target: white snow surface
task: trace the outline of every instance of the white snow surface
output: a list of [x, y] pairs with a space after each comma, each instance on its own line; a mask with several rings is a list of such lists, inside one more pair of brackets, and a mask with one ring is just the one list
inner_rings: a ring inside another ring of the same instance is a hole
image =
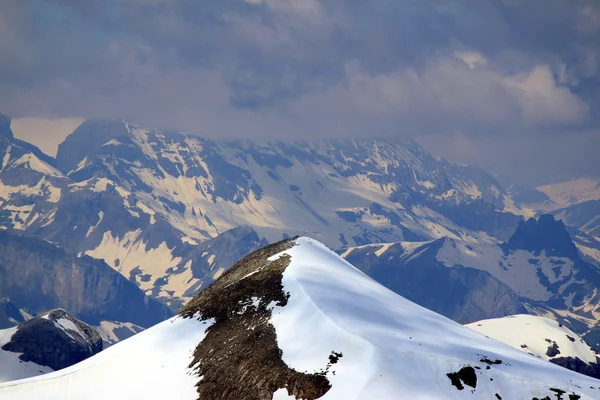
[[[333, 386], [322, 399], [462, 399], [493, 399], [496, 392], [506, 399], [528, 399], [550, 395], [549, 387], [561, 388], [569, 393], [574, 390], [585, 399], [600, 399], [599, 387], [600, 381], [573, 372], [530, 356], [497, 341], [488, 338], [405, 299], [380, 285], [349, 264], [319, 242], [306, 238], [299, 238], [296, 246], [284, 252], [291, 256], [291, 262], [283, 274], [284, 291], [291, 293], [287, 306], [273, 308], [272, 322], [276, 330], [279, 346], [283, 352], [283, 360], [291, 367], [301, 371], [317, 371], [324, 368], [332, 351], [342, 352], [343, 356], [331, 369], [336, 375], [327, 374]], [[477, 386], [473, 394], [470, 390], [459, 391], [451, 385], [447, 373], [457, 371], [466, 365], [479, 366]], [[504, 363], [485, 370], [486, 364], [479, 362], [483, 354], [491, 359], [501, 359]], [[288, 399], [286, 392], [280, 390], [274, 400]]]
[[[502, 318], [483, 320], [467, 325], [469, 328], [507, 344], [515, 348], [545, 360], [549, 360], [553, 358], [568, 357], [578, 358], [587, 363], [597, 363], [596, 354], [580, 337], [565, 326], [560, 326], [557, 321], [540, 316], [526, 315], [515, 315]], [[550, 358], [546, 353], [552, 341], [556, 343], [560, 354]], [[572, 342], [568, 337], [574, 338]]]
[[536, 187], [538, 190], [546, 194], [555, 203], [560, 207], [565, 207], [587, 201], [600, 199], [600, 180], [587, 177], [583, 177], [563, 182]]
[[[278, 343], [286, 363], [299, 371], [314, 372], [325, 368], [332, 350], [344, 354], [328, 373], [332, 387], [321, 399], [359, 399], [493, 399], [496, 392], [506, 399], [528, 399], [550, 395], [549, 387], [559, 388], [569, 393], [576, 392], [584, 400], [600, 398], [600, 381], [572, 372], [519, 351], [412, 303], [380, 285], [346, 262], [325, 246], [311, 239], [299, 238], [294, 247], [284, 252], [291, 256], [291, 262], [283, 274], [283, 289], [291, 294], [286, 307], [273, 306], [271, 321], [276, 330]], [[208, 323], [176, 317], [121, 342], [75, 366], [44, 376], [0, 385], [0, 398], [14, 400], [41, 398], [52, 400], [75, 399], [196, 399], [195, 383], [199, 380], [188, 368], [194, 348], [204, 337]], [[476, 389], [457, 390], [445, 374], [457, 371], [467, 365], [480, 367]], [[486, 364], [479, 361], [483, 356], [504, 361], [486, 370]], [[285, 390], [278, 389], [273, 397], [277, 400], [291, 399]]]
[[28, 399], [38, 398], [48, 400], [84, 399], [89, 400], [122, 399], [184, 399], [194, 400], [198, 397], [194, 386], [199, 379], [188, 368], [195, 347], [204, 337], [204, 333], [209, 324], [197, 320], [174, 317], [113, 346], [82, 362], [71, 367], [40, 377], [5, 383], [0, 386], [0, 399], [5, 400]]
[[0, 331], [0, 383], [31, 377], [48, 373], [53, 371], [51, 368], [39, 365], [32, 362], [24, 362], [19, 359], [20, 353], [6, 351], [1, 349], [2, 346], [9, 342], [13, 334], [17, 331], [17, 327], [6, 329]]

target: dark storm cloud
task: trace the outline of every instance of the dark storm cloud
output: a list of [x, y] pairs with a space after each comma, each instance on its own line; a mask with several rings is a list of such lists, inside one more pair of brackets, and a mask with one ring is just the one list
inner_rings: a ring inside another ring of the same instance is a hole
[[[524, 175], [517, 165], [527, 165], [532, 179], [569, 174], [600, 174], [600, 167], [589, 145], [600, 145], [599, 111], [600, 99], [600, 7], [596, 1], [520, 0], [449, 1], [351, 0], [126, 0], [5, 0], [0, 5], [0, 110], [15, 115], [123, 117], [143, 125], [184, 130], [215, 137], [359, 137], [370, 136], [415, 137], [439, 154], [459, 161], [478, 162], [508, 175]], [[560, 170], [548, 162], [547, 154], [563, 153]], [[499, 147], [511, 155], [493, 155]]]

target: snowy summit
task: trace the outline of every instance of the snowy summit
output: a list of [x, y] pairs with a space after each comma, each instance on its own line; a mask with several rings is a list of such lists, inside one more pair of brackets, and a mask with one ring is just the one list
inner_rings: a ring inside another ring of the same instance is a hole
[[0, 399], [132, 399], [280, 399], [533, 399], [560, 398], [572, 400], [600, 399], [600, 381], [567, 370], [503, 344], [408, 301], [375, 282], [317, 241], [306, 237], [280, 242], [252, 253], [223, 274], [213, 285], [199, 294], [175, 317], [120, 343], [72, 367], [41, 376], [0, 385]]

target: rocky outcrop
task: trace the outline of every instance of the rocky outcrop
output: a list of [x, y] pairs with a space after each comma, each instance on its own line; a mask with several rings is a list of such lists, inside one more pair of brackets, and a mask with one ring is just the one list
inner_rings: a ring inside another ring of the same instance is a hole
[[[285, 255], [270, 261], [271, 257], [294, 246], [293, 240], [285, 240], [255, 251], [237, 263], [218, 280], [188, 303], [179, 313], [187, 318], [214, 319], [214, 324], [208, 328], [206, 337], [198, 344], [190, 367], [195, 368], [201, 378], [196, 386], [200, 399], [213, 398], [223, 398], [257, 400], [271, 399], [278, 388], [287, 388], [288, 394], [294, 398], [313, 400], [321, 397], [332, 387], [324, 372], [311, 374], [301, 372], [287, 366], [282, 359], [282, 351], [278, 346], [275, 329], [270, 322], [271, 314], [270, 303], [284, 308], [290, 295], [283, 290], [282, 275], [290, 262], [290, 255]], [[341, 355], [335, 354], [330, 362], [336, 362]]]
[[573, 258], [578, 258], [578, 252], [563, 222], [559, 220], [555, 220], [553, 215], [548, 214], [543, 214], [537, 219], [531, 218], [526, 221], [520, 223], [515, 231], [508, 241], [503, 245], [504, 251], [521, 250], [526, 250], [538, 254], [544, 251], [547, 256], [552, 256]]
[[550, 362], [576, 372], [599, 379], [600, 379], [600, 359], [597, 359], [597, 363], [586, 363], [578, 358], [570, 357], [558, 357], [550, 360]]
[[59, 370], [73, 365], [102, 351], [103, 345], [100, 335], [90, 326], [76, 319], [60, 308], [32, 319], [20, 325], [9, 341], [3, 346], [2, 350], [19, 353], [19, 357], [22, 361], [29, 362]]

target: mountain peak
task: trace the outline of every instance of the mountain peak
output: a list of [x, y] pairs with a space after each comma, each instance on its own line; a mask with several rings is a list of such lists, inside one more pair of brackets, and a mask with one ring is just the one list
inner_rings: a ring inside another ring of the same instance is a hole
[[535, 253], [540, 253], [544, 249], [547, 256], [557, 256], [573, 258], [577, 258], [577, 250], [569, 235], [564, 223], [560, 220], [555, 220], [553, 215], [549, 214], [543, 214], [538, 219], [530, 218], [526, 221], [521, 221], [513, 234], [509, 240], [505, 245], [508, 250], [515, 250], [519, 249], [531, 251]]
[[113, 139], [129, 134], [127, 124], [121, 120], [86, 120], [73, 131], [59, 146], [56, 158], [59, 169], [65, 171], [69, 171], [75, 168], [82, 159], [94, 153], [99, 147]]
[[101, 351], [103, 347], [102, 339], [96, 330], [79, 320], [73, 317], [63, 309], [55, 309], [19, 325], [9, 342], [2, 346], [2, 350], [11, 352], [20, 353], [19, 359], [25, 362], [31, 362], [57, 370], [73, 365]]

